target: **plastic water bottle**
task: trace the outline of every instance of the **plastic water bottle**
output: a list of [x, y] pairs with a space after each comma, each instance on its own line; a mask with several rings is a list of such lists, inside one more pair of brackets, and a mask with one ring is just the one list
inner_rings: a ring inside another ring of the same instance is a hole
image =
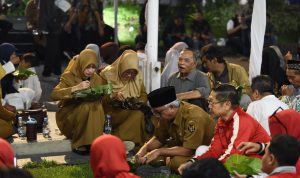
[[21, 139], [25, 139], [26, 135], [26, 128], [24, 122], [23, 123], [23, 118], [22, 117], [18, 117], [18, 134]]
[[43, 131], [43, 137], [45, 138], [49, 138], [50, 136], [50, 130], [48, 124], [48, 118], [46, 117], [44, 117], [43, 124], [43, 128], [42, 133]]
[[106, 118], [104, 126], [104, 133], [107, 134], [111, 134], [112, 130], [112, 122], [111, 124], [112, 120], [111, 115], [106, 115]]

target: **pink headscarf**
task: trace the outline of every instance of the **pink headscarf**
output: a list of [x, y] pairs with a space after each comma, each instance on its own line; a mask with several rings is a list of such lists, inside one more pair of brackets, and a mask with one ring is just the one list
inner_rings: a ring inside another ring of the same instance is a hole
[[10, 144], [5, 140], [1, 138], [0, 139], [0, 168], [9, 168], [14, 167], [14, 153], [12, 148]]
[[92, 169], [94, 176], [94, 178], [139, 178], [139, 177], [129, 172], [130, 169], [126, 159], [126, 155], [125, 146], [121, 140], [117, 137], [112, 135], [102, 135], [93, 141], [91, 148], [90, 157], [90, 161]]

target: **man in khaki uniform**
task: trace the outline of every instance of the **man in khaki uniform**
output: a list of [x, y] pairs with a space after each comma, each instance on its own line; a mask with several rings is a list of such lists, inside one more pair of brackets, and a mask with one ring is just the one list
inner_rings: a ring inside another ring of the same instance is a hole
[[146, 143], [142, 147], [135, 156], [137, 162], [144, 164], [152, 161], [160, 157], [170, 157], [170, 160], [166, 164], [175, 170], [177, 169], [180, 164], [190, 159], [194, 154], [196, 148], [200, 145], [209, 145], [214, 132], [215, 123], [204, 110], [197, 106], [189, 103], [177, 100], [174, 86], [165, 87], [155, 90], [148, 94], [148, 99], [151, 106], [153, 114], [160, 119], [155, 131], [154, 136]]
[[219, 82], [220, 83], [227, 83], [231, 84], [235, 86], [243, 86], [243, 94], [241, 99], [240, 104], [242, 108], [247, 108], [251, 101], [250, 97], [251, 91], [249, 79], [248, 75], [246, 71], [242, 66], [236, 64], [225, 62], [223, 52], [222, 48], [215, 46], [210, 46], [201, 58], [203, 66], [208, 72], [207, 74], [210, 81], [210, 85], [212, 88], [217, 86]]

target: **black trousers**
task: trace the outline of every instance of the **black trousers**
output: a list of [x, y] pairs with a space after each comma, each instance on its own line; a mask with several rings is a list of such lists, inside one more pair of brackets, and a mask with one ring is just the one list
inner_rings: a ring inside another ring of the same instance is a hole
[[44, 65], [43, 76], [47, 77], [51, 75], [51, 73], [54, 73], [56, 75], [60, 75], [61, 73], [62, 54], [61, 39], [61, 34], [55, 34], [49, 33], [46, 38], [47, 38], [47, 40], [45, 52], [45, 58]]

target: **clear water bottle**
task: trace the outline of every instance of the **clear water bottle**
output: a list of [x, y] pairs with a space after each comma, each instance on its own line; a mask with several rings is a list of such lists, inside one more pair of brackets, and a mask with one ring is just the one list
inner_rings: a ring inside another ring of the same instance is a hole
[[104, 126], [104, 133], [107, 134], [111, 134], [112, 130], [112, 120], [111, 115], [106, 115], [106, 118]]
[[26, 131], [25, 122], [24, 122], [22, 117], [18, 117], [18, 134], [19, 136], [22, 140], [25, 139], [26, 135]]
[[50, 138], [50, 131], [48, 123], [48, 117], [44, 117], [43, 124], [43, 130], [42, 131], [44, 139], [45, 138]]

